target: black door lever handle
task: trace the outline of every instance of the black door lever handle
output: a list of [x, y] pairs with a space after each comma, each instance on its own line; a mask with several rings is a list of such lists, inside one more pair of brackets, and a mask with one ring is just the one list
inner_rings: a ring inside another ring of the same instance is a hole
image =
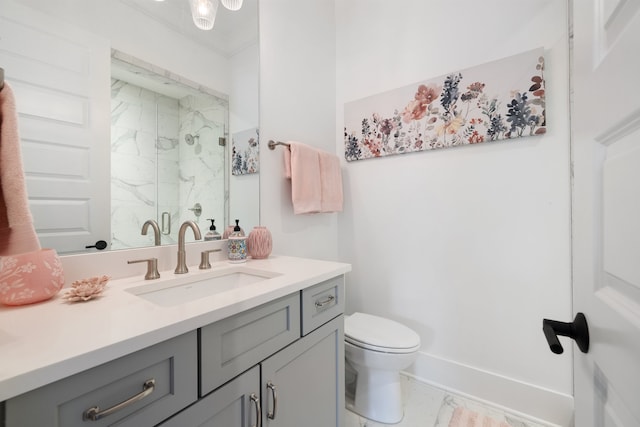
[[577, 313], [573, 322], [561, 322], [547, 319], [543, 319], [543, 331], [552, 352], [556, 354], [563, 354], [563, 348], [558, 338], [558, 335], [570, 337], [575, 340], [578, 347], [583, 353], [587, 353], [589, 348], [589, 333], [586, 318], [583, 313]]
[[101, 250], [105, 249], [108, 245], [106, 241], [102, 240], [98, 240], [94, 245], [88, 245], [84, 247], [88, 249], [91, 248], [96, 248], [97, 250]]

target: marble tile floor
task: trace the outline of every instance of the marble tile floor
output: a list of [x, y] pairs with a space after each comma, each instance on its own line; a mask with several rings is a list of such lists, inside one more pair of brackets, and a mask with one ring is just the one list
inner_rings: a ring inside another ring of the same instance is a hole
[[[528, 419], [520, 414], [511, 413], [507, 410], [501, 409], [449, 392], [402, 375], [405, 412], [403, 420], [399, 423], [392, 426], [397, 427], [448, 427], [454, 409], [458, 406], [464, 406], [479, 413], [488, 415], [499, 421], [504, 421], [512, 427], [558, 427], [554, 425]], [[345, 412], [345, 420], [344, 427], [388, 427], [390, 424], [384, 424], [369, 420], [354, 413], [347, 409]], [[347, 395], [347, 408], [349, 407], [350, 397]]]

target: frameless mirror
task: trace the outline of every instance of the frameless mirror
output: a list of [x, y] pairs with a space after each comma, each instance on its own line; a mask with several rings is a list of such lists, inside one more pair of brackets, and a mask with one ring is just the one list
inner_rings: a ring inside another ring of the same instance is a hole
[[0, 64], [17, 97], [27, 187], [34, 223], [42, 245], [66, 253], [98, 250], [104, 240], [108, 250], [154, 245], [153, 230], [142, 236], [142, 224], [151, 219], [158, 223], [162, 244], [175, 243], [178, 226], [185, 220], [196, 220], [204, 236], [214, 218], [219, 233], [237, 217], [246, 231], [259, 224], [259, 176], [257, 167], [231, 170], [231, 156], [255, 149], [258, 130], [258, 63], [257, 0], [245, 0], [240, 11], [229, 11], [219, 5], [213, 30], [206, 31], [196, 28], [191, 17], [188, 0], [103, 0], [83, 3], [71, 0], [0, 0]]

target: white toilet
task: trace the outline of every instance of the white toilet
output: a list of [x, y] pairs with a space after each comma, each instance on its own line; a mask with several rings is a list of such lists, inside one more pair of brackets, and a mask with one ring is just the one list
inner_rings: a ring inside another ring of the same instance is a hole
[[392, 320], [368, 314], [357, 312], [345, 318], [345, 360], [355, 371], [357, 376], [353, 404], [347, 408], [367, 418], [381, 423], [392, 424], [400, 422], [403, 417], [403, 405], [399, 372], [411, 365], [416, 359], [420, 344], [420, 338], [417, 333], [406, 326]]

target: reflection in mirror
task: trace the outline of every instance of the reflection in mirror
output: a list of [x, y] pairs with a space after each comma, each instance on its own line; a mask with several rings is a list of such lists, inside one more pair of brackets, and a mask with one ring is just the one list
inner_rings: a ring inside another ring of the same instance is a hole
[[217, 219], [219, 225], [225, 224], [225, 129], [227, 129], [228, 101], [211, 91], [165, 71], [161, 72], [152, 66], [114, 51], [111, 72], [111, 249], [145, 246], [150, 238], [141, 234], [141, 225], [150, 218], [159, 224], [161, 243], [176, 243], [178, 229], [185, 220], [192, 220], [207, 225], [206, 219]]
[[[148, 219], [156, 220], [164, 232], [161, 244], [174, 243], [178, 223], [188, 219], [197, 220], [204, 234], [208, 229], [208, 218], [214, 218], [220, 232], [237, 217], [246, 232], [259, 223], [259, 174], [231, 175], [229, 166], [233, 136], [258, 130], [258, 69], [257, 0], [246, 0], [238, 13], [219, 8], [213, 31], [200, 31], [193, 25], [187, 0], [157, 2], [150, 0], [101, 0], [83, 3], [73, 0], [0, 0], [0, 63], [16, 95], [28, 192], [34, 221], [42, 247], [54, 247], [60, 254], [96, 250], [96, 241], [108, 241], [108, 249], [114, 249], [154, 245], [154, 235], [141, 236], [141, 226]], [[151, 69], [166, 80], [152, 88], [128, 78], [148, 74]], [[206, 102], [197, 94], [177, 94], [178, 82], [211, 96]], [[111, 76], [111, 58], [125, 67], [115, 67]], [[209, 156], [225, 159], [217, 164]], [[217, 145], [222, 137], [227, 146]], [[131, 64], [140, 68], [134, 73]]]

